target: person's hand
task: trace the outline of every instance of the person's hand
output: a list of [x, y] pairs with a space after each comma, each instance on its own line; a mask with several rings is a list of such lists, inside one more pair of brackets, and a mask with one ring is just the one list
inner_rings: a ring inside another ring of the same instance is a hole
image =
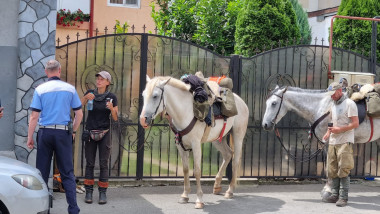
[[72, 138], [74, 143], [75, 141], [75, 139], [76, 133], [72, 133]]
[[33, 138], [28, 138], [27, 143], [27, 147], [31, 149], [33, 149], [34, 145], [34, 141]]
[[113, 111], [113, 107], [114, 109], [113, 104], [113, 103], [109, 101], [107, 102], [106, 103], [106, 108], [111, 109], [109, 110]]
[[4, 117], [3, 116], [3, 111], [4, 107], [0, 107], [0, 118]]
[[93, 100], [95, 97], [96, 96], [92, 93], [87, 93], [89, 94], [85, 95], [85, 98], [88, 100]]
[[328, 127], [328, 129], [331, 133], [338, 134], [342, 132], [340, 127], [339, 127], [333, 126], [335, 127]]

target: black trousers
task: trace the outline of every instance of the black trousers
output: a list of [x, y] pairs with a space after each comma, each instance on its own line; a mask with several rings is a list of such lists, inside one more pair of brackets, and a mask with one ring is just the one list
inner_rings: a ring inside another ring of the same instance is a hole
[[98, 141], [93, 141], [95, 140], [90, 139], [90, 141], [85, 143], [85, 156], [86, 160], [85, 179], [92, 180], [94, 179], [94, 173], [95, 161], [97, 149], [99, 150], [99, 160], [100, 172], [99, 181], [106, 182], [108, 181], [109, 175], [109, 162], [112, 145], [110, 131], [108, 131], [102, 139]]
[[36, 163], [36, 168], [39, 169], [46, 184], [48, 183], [49, 174], [50, 174], [51, 163], [53, 152], [55, 152], [57, 166], [59, 170], [63, 185], [65, 189], [66, 199], [69, 205], [68, 209], [68, 213], [79, 213], [80, 210], [77, 204], [76, 195], [76, 184], [74, 174], [73, 164], [72, 135], [68, 131], [56, 129], [40, 128], [38, 132], [37, 156]]

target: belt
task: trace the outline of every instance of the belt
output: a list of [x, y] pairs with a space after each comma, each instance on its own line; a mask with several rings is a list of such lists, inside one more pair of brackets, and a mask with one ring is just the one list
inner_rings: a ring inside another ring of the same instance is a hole
[[39, 126], [40, 130], [41, 128], [46, 129], [56, 129], [65, 130], [69, 130], [68, 126], [64, 125], [49, 125], [45, 126]]

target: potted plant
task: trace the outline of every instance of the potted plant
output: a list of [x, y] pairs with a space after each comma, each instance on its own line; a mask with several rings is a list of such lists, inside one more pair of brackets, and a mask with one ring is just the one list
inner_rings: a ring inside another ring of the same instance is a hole
[[72, 12], [69, 10], [63, 9], [59, 9], [61, 10], [57, 11], [57, 25], [62, 25], [63, 27], [74, 26], [78, 26], [79, 29], [81, 23], [82, 24], [84, 23], [82, 22], [87, 22], [90, 20], [90, 16], [89, 14], [85, 14], [79, 9], [76, 11]]

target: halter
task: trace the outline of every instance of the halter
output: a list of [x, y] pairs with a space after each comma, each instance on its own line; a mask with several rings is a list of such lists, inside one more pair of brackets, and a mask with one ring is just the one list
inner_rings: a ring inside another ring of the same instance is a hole
[[280, 98], [281, 100], [279, 108], [277, 113], [276, 114], [275, 118], [270, 122], [275, 125], [275, 121], [276, 121], [282, 106], [283, 101], [283, 97], [288, 88], [287, 86], [282, 94], [282, 96], [276, 95], [278, 94], [272, 94]]
[[[307, 157], [306, 158], [302, 157], [300, 158], [290, 153], [290, 152], [285, 146], [279, 132], [277, 128], [275, 128], [275, 132], [276, 136], [280, 142], [283, 148], [291, 158], [298, 162], [304, 162], [309, 161], [319, 155], [320, 152], [323, 151], [326, 145], [326, 143], [323, 143], [315, 134], [315, 127], [331, 112], [327, 112], [327, 113], [323, 115], [313, 124], [311, 128], [311, 132], [315, 135], [318, 140], [318, 142], [322, 142], [323, 144], [322, 148], [320, 148], [315, 152], [311, 154]], [[280, 106], [277, 113], [275, 117], [271, 122], [275, 125], [275, 122], [281, 109], [283, 100], [284, 93], [287, 91], [288, 87], [287, 86], [282, 94], [282, 96], [276, 95], [278, 94], [273, 94], [281, 99]], [[311, 139], [309, 136], [309, 140], [311, 141]]]
[[163, 110], [164, 112], [166, 108], [164, 98], [163, 99], [164, 95], [164, 89], [165, 85], [169, 82], [171, 78], [169, 78], [167, 82], [163, 85], [159, 87], [157, 86], [155, 86], [155, 87], [161, 90], [161, 95], [159, 104], [158, 104], [154, 113], [152, 116], [152, 120], [153, 122], [153, 117], [156, 115], [159, 108], [161, 104], [162, 101], [163, 105]]

